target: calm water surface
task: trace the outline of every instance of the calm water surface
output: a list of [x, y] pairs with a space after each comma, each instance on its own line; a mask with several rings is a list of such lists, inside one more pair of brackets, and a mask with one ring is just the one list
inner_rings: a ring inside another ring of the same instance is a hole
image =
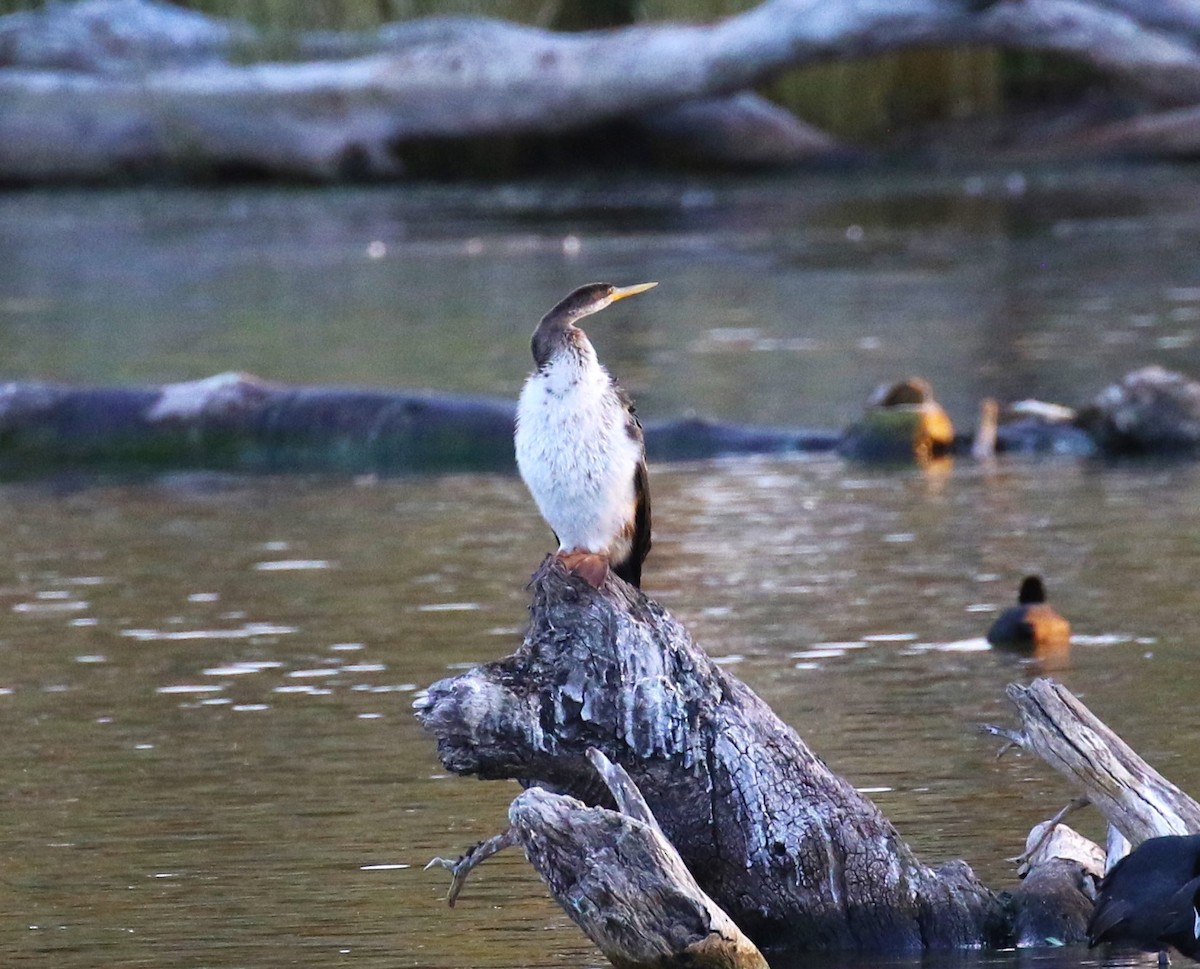
[[[8, 486], [0, 496], [6, 526], [0, 580], [0, 703], [7, 739], [0, 771], [6, 891], [1, 951], [53, 957], [53, 964], [569, 966], [598, 962], [516, 855], [501, 856], [476, 873], [456, 910], [442, 907], [445, 878], [420, 866], [500, 829], [514, 786], [446, 777], [408, 710], [416, 691], [434, 679], [514, 648], [527, 606], [522, 584], [548, 544], [517, 479], [489, 476], [371, 482], [187, 477], [134, 484]], [[868, 790], [928, 862], [965, 856], [993, 886], [1011, 882], [1009, 864], [1029, 827], [1058, 808], [1071, 792], [1040, 763], [1020, 755], [995, 760], [996, 743], [975, 733], [979, 720], [1012, 723], [1002, 689], [1034, 671], [981, 649], [980, 634], [1027, 567], [1054, 575], [1053, 594], [1080, 634], [1063, 679], [1170, 777], [1199, 790], [1193, 630], [1196, 538], [1200, 531], [1200, 469], [1034, 464], [987, 472], [965, 465], [942, 476], [862, 470], [831, 460], [676, 466], [654, 474], [659, 531], [646, 585], [840, 771]]]
[[[515, 476], [383, 479], [243, 478], [191, 474], [130, 481], [63, 478], [0, 488], [0, 713], [6, 752], [0, 760], [0, 961], [65, 966], [589, 967], [603, 965], [517, 854], [500, 855], [475, 872], [456, 910], [443, 907], [446, 876], [421, 865], [500, 830], [516, 786], [446, 777], [409, 709], [428, 682], [512, 650], [525, 622], [525, 582], [551, 538]], [[0, 197], [0, 329], [7, 377], [106, 382], [179, 379], [235, 367], [290, 381], [423, 386], [512, 395], [524, 373], [531, 322], [564, 291], [587, 278], [660, 279], [661, 288], [595, 331], [597, 344], [652, 418], [694, 409], [735, 419], [835, 425], [852, 418], [875, 381], [919, 371], [932, 379], [957, 420], [967, 425], [982, 393], [1079, 401], [1134, 365], [1153, 361], [1200, 373], [1193, 329], [1200, 312], [1200, 181], [1186, 169], [896, 180], [659, 184], [624, 193], [564, 187], [342, 192], [26, 193]], [[1200, 563], [1200, 468], [1185, 464], [1004, 461], [990, 470], [966, 462], [933, 472], [865, 469], [827, 457], [654, 467], [656, 534], [645, 585], [839, 771], [871, 794], [928, 863], [963, 856], [996, 888], [1012, 884], [1010, 863], [1029, 829], [1073, 794], [1048, 768], [975, 732], [980, 720], [1012, 724], [1003, 688], [1037, 671], [984, 649], [980, 637], [1026, 571], [1040, 571], [1078, 634], [1063, 680], [1172, 780], [1200, 792], [1194, 634]], [[953, 966], [1129, 966], [1137, 957], [1077, 952], [961, 956]], [[1081, 815], [1080, 829], [1101, 836], [1096, 816]]]

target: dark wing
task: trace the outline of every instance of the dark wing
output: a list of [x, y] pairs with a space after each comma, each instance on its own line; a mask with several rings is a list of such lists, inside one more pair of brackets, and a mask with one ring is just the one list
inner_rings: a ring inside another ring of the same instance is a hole
[[1101, 894], [1097, 899], [1094, 909], [1086, 929], [1089, 947], [1094, 947], [1102, 942], [1123, 937], [1122, 928], [1127, 923], [1133, 908], [1128, 902]]
[[642, 565], [651, 548], [651, 502], [648, 478], [648, 471], [645, 459], [643, 430], [636, 416], [632, 403], [624, 392], [619, 390], [621, 398], [627, 409], [628, 415], [627, 434], [641, 446], [642, 455], [634, 474], [635, 508], [630, 554], [624, 562], [611, 564], [612, 570], [620, 577], [636, 587], [640, 587]]
[[1034, 640], [1034, 629], [1026, 618], [1027, 607], [1017, 606], [1006, 609], [996, 620], [989, 629], [986, 638], [992, 646], [1011, 650], [1024, 651], [1032, 649]]
[[1187, 946], [1195, 946], [1195, 897], [1200, 887], [1200, 839], [1192, 836], [1149, 839], [1116, 864], [1099, 885], [1094, 909], [1087, 928], [1089, 944], [1093, 946], [1103, 941], [1128, 942], [1151, 951], [1169, 943], [1182, 950]]

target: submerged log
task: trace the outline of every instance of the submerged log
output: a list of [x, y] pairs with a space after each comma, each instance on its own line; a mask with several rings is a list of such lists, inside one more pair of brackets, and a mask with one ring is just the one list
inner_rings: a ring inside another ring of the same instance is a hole
[[[512, 439], [515, 406], [511, 401], [437, 393], [292, 386], [270, 383], [246, 374], [227, 373], [200, 380], [153, 387], [75, 387], [38, 383], [0, 383], [0, 477], [23, 477], [66, 468], [130, 470], [184, 468], [265, 472], [326, 471], [345, 473], [394, 473], [466, 470], [511, 471], [514, 466]], [[646, 441], [651, 460], [688, 460], [737, 453], [806, 453], [833, 449], [839, 436], [833, 433], [798, 429], [753, 427], [692, 418], [647, 424]]]
[[1116, 454], [1159, 453], [1200, 453], [1200, 383], [1181, 374], [1158, 366], [1150, 366], [1128, 373], [1118, 382], [1106, 388], [1078, 415], [1077, 423], [1095, 438], [1105, 451]]
[[960, 861], [932, 869], [920, 863], [877, 807], [827, 767], [746, 685], [714, 663], [661, 607], [611, 575], [597, 591], [550, 559], [534, 578], [530, 628], [520, 649], [512, 656], [434, 684], [417, 706], [419, 717], [437, 740], [440, 760], [452, 772], [488, 778], [511, 778], [595, 804], [603, 798], [585, 754], [593, 746], [627, 770], [700, 887], [759, 945], [767, 948], [905, 951], [996, 944], [1005, 936], [1003, 903]]
[[[295, 62], [236, 63], [239, 53], [270, 50], [267, 41], [246, 24], [216, 20], [148, 0], [88, 0], [0, 18], [0, 180], [98, 179], [133, 174], [250, 172], [308, 178], [393, 177], [405, 174], [406, 154], [431, 140], [553, 135], [671, 112], [683, 106], [751, 89], [785, 70], [819, 62], [924, 46], [982, 44], [1062, 54], [1089, 65], [1138, 95], [1166, 106], [1193, 106], [1200, 101], [1200, 57], [1188, 18], [1156, 15], [1160, 6], [1092, 0], [1007, 0], [985, 4], [937, 0], [894, 0], [886, 5], [830, 0], [815, 17], [810, 0], [767, 0], [749, 11], [711, 24], [635, 25], [615, 30], [562, 34], [479, 18], [443, 18], [387, 26], [370, 35], [308, 35], [295, 39]], [[745, 131], [762, 132], [769, 148], [779, 123], [731, 103], [727, 110], [741, 115], [717, 153], [732, 158]], [[797, 126], [774, 149], [815, 145]], [[704, 134], [703, 111], [700, 126], [680, 115], [674, 123], [698, 138]]]
[[137, 469], [194, 468], [267, 472], [309, 470], [363, 473], [512, 467], [512, 406], [506, 402], [446, 395], [282, 386], [240, 374], [223, 374], [202, 380], [147, 388], [111, 387], [77, 388], [45, 384], [15, 383], [0, 386], [0, 477], [22, 477], [65, 468]]
[[[36, 382], [0, 383], [0, 478], [27, 477], [63, 469], [151, 470], [195, 468], [260, 472], [406, 473], [466, 470], [507, 472], [513, 469], [512, 435], [515, 405], [508, 400], [433, 392], [294, 386], [268, 382], [247, 374], [227, 373], [199, 380], [149, 387], [79, 387]], [[1156, 367], [1132, 373], [1079, 415], [1056, 405], [1014, 404], [1018, 419], [997, 426], [995, 452], [1087, 456], [1098, 452], [1126, 453], [1135, 441], [1139, 452], [1200, 454], [1200, 445], [1188, 446], [1200, 426], [1200, 390], [1195, 382]], [[813, 454], [834, 451], [858, 460], [911, 458], [944, 448], [917, 426], [924, 418], [918, 409], [903, 404], [880, 409], [879, 413], [898, 416], [897, 424], [877, 427], [871, 433], [888, 446], [864, 447], [863, 423], [846, 432], [739, 424], [694, 417], [645, 422], [647, 452], [653, 462], [692, 460], [740, 454]], [[951, 454], [971, 454], [971, 438], [955, 438]], [[939, 426], [948, 434], [948, 420], [940, 410]]]

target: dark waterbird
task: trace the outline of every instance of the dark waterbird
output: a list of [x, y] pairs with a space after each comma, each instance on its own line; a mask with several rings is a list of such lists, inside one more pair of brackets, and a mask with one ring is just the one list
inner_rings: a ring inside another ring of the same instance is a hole
[[1113, 867], [1100, 884], [1094, 910], [1087, 929], [1090, 947], [1105, 942], [1128, 943], [1147, 951], [1160, 951], [1160, 963], [1166, 962], [1165, 951], [1170, 946], [1192, 959], [1200, 961], [1200, 835], [1160, 837], [1146, 840]]
[[1046, 602], [1046, 593], [1042, 579], [1036, 575], [1029, 575], [1022, 581], [1018, 596], [1018, 605], [1005, 610], [990, 627], [986, 638], [992, 646], [1028, 655], [1068, 647], [1071, 631], [1070, 623]]

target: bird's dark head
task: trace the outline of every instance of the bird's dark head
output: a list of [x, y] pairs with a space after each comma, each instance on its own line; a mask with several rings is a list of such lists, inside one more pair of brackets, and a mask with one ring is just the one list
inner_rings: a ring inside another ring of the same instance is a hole
[[564, 324], [573, 324], [578, 320], [595, 313], [621, 299], [641, 293], [657, 285], [653, 282], [624, 287], [619, 287], [609, 283], [593, 283], [582, 286], [574, 290], [547, 313], [543, 320], [560, 321]]
[[1036, 575], [1031, 575], [1024, 578], [1019, 589], [1018, 602], [1023, 605], [1028, 604], [1044, 603], [1046, 599], [1046, 593], [1042, 579]]
[[617, 301], [646, 291], [656, 286], [656, 281], [623, 287], [619, 287], [609, 283], [594, 283], [578, 287], [552, 308], [542, 319], [534, 333], [532, 345], [533, 355], [539, 366], [545, 362], [571, 329], [578, 321], [607, 307]]

